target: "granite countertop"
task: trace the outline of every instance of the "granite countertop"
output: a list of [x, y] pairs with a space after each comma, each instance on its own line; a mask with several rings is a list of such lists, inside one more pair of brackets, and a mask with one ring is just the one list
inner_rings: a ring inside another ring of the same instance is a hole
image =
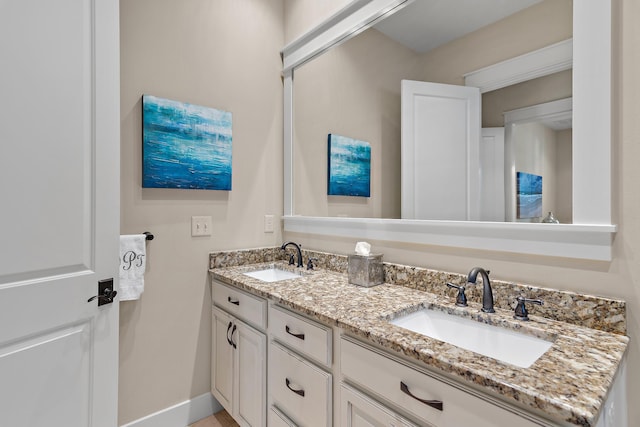
[[[366, 288], [349, 284], [346, 275], [327, 270], [303, 271], [300, 278], [269, 283], [248, 277], [242, 273], [275, 264], [284, 269], [292, 269], [283, 262], [270, 262], [209, 270], [215, 279], [271, 300], [330, 325], [335, 325], [367, 341], [378, 344], [389, 350], [403, 354], [418, 362], [458, 378], [462, 383], [473, 383], [477, 387], [500, 395], [505, 400], [528, 408], [560, 422], [583, 426], [595, 426], [600, 409], [613, 382], [614, 376], [627, 348], [628, 337], [621, 335], [530, 315], [531, 321], [524, 322], [513, 319], [513, 310], [496, 309], [495, 315], [480, 312], [481, 305], [469, 300], [469, 307], [456, 307], [453, 298], [393, 284], [387, 284]], [[552, 347], [528, 368], [520, 368], [390, 324], [387, 320], [426, 307], [521, 331], [553, 342]]]

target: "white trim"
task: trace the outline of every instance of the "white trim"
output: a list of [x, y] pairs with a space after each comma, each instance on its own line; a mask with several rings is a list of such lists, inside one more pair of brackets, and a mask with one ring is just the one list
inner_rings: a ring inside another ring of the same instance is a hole
[[532, 106], [504, 112], [504, 123], [506, 128], [509, 124], [533, 121], [537, 121], [551, 118], [555, 119], [568, 118], [572, 118], [573, 103], [571, 97]]
[[284, 231], [291, 232], [330, 235], [352, 238], [402, 242], [523, 254], [607, 261], [612, 259], [611, 243], [617, 228], [615, 225], [595, 225], [485, 222], [456, 221], [405, 220], [391, 219], [316, 217], [284, 216]]
[[194, 423], [199, 420], [209, 416], [223, 409], [221, 405], [216, 401], [209, 392], [204, 394], [154, 413], [131, 422], [120, 427], [184, 427]]
[[612, 220], [612, 170], [611, 139], [612, 135], [611, 120], [611, 32], [612, 4], [610, 0], [573, 1], [574, 62], [573, 79], [573, 130], [572, 137], [575, 142], [572, 149], [573, 165], [573, 223], [610, 224]]
[[283, 69], [285, 73], [305, 63], [325, 51], [346, 41], [374, 25], [377, 21], [412, 2], [414, 0], [354, 0], [345, 7], [299, 38], [285, 46], [282, 51], [283, 61]]
[[482, 93], [498, 89], [572, 68], [573, 64], [573, 39], [569, 39], [545, 47], [489, 66], [464, 75], [466, 86], [479, 87]]
[[293, 120], [294, 108], [293, 85], [293, 70], [283, 72], [283, 105], [284, 117], [283, 140], [283, 150], [284, 160], [283, 165], [284, 205], [284, 215], [292, 215], [294, 212], [294, 189], [293, 185], [294, 181], [293, 176], [294, 172], [293, 145]]

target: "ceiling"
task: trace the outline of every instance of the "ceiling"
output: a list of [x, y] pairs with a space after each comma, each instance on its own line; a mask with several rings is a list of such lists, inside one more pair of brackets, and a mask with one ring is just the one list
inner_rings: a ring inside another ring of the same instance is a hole
[[540, 2], [542, 0], [416, 0], [409, 5], [390, 17], [377, 24], [375, 28], [394, 40], [419, 53], [424, 53], [502, 19], [521, 10]]

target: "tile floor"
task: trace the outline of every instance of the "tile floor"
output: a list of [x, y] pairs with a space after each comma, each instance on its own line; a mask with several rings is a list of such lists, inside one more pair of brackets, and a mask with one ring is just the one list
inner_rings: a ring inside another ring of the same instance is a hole
[[193, 424], [188, 427], [239, 427], [239, 426], [226, 411], [223, 410], [209, 417], [203, 419]]

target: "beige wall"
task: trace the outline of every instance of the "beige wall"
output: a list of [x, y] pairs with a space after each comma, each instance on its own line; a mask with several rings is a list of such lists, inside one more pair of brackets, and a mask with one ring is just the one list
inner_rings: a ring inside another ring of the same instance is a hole
[[[294, 103], [295, 107], [294, 128], [294, 194], [296, 214], [311, 216], [338, 216], [400, 218], [400, 81], [404, 78], [417, 78], [417, 61], [419, 56], [409, 49], [398, 44], [374, 29], [370, 29], [303, 66], [295, 72]], [[371, 145], [371, 197], [327, 196], [327, 137], [331, 133], [366, 141]]]
[[289, 43], [302, 35], [310, 29], [317, 25], [344, 7], [352, 1], [350, 0], [284, 0], [285, 8], [285, 43]]
[[[640, 3], [635, 0], [614, 1], [613, 29], [614, 33], [613, 106], [613, 159], [612, 176], [614, 220], [619, 226], [613, 244], [613, 260], [609, 262], [584, 261], [559, 258], [528, 256], [505, 253], [388, 242], [373, 241], [373, 250], [383, 253], [386, 261], [406, 263], [465, 274], [474, 266], [479, 265], [490, 269], [494, 278], [531, 283], [551, 288], [570, 290], [624, 299], [628, 305], [627, 311], [628, 333], [630, 340], [628, 355], [628, 389], [630, 425], [634, 425], [640, 417], [640, 407], [634, 403], [640, 394], [640, 302], [640, 193], [638, 185], [640, 173], [637, 163], [640, 156], [640, 83], [637, 78], [640, 74], [640, 29], [635, 20], [640, 14]], [[286, 238], [299, 242], [309, 248], [346, 254], [352, 251], [355, 243], [354, 239], [342, 239], [331, 236], [306, 235], [295, 233], [285, 233]]]
[[557, 100], [567, 98], [572, 96], [572, 70], [566, 70], [554, 74], [534, 79], [482, 94], [482, 127], [500, 127], [504, 126], [504, 112]]
[[[123, 234], [151, 231], [157, 238], [148, 244], [147, 270], [144, 292], [140, 300], [121, 303], [120, 337], [119, 422], [123, 424], [210, 391], [210, 294], [207, 274], [208, 254], [211, 250], [271, 246], [281, 243], [280, 226], [274, 234], [263, 233], [263, 215], [272, 213], [278, 218], [282, 213], [282, 104], [281, 61], [279, 52], [284, 43], [283, 2], [278, 0], [121, 0], [121, 115], [122, 119], [121, 160], [121, 230]], [[141, 97], [146, 94], [222, 109], [233, 113], [233, 171], [232, 192], [141, 188]], [[212, 237], [190, 237], [190, 219], [192, 215], [210, 215], [213, 219]]]
[[546, 0], [495, 23], [485, 27], [433, 50], [424, 55], [422, 76], [423, 80], [460, 85], [464, 85], [464, 74], [500, 62], [572, 37], [572, 0]]
[[572, 129], [556, 131], [556, 195], [554, 215], [561, 223], [570, 223], [572, 219]]

